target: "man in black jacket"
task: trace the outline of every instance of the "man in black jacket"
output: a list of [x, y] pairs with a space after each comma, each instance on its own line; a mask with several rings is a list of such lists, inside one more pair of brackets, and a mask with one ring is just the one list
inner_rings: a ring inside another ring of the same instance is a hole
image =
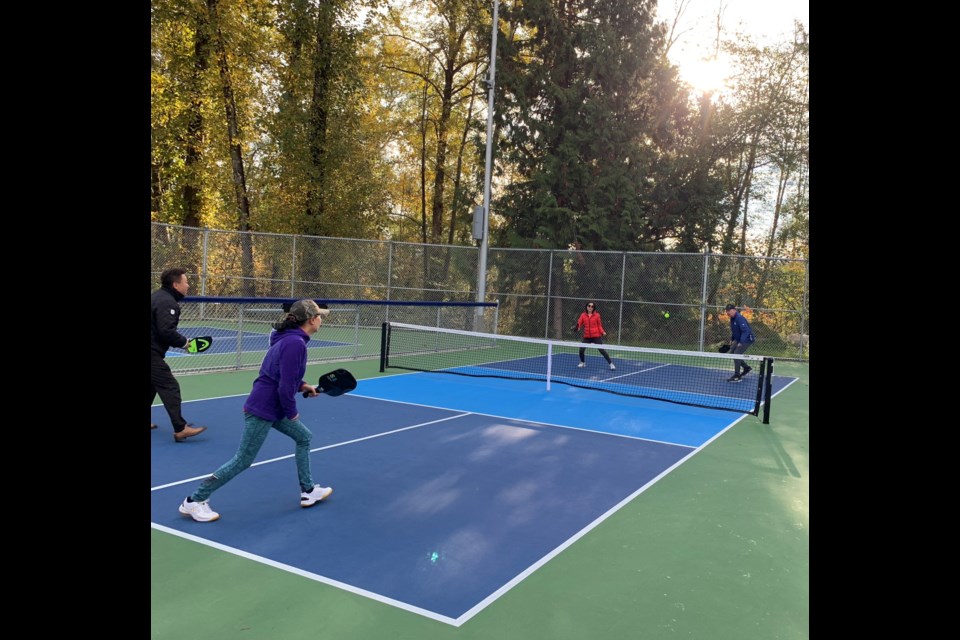
[[[166, 351], [170, 347], [184, 348], [188, 342], [187, 338], [177, 331], [181, 312], [178, 302], [186, 296], [189, 286], [185, 270], [180, 268], [170, 268], [161, 273], [161, 287], [152, 294], [151, 304], [151, 404], [158, 393], [173, 425], [175, 442], [181, 442], [204, 431], [206, 427], [196, 427], [186, 422], [181, 413], [181, 394], [179, 384], [165, 360]], [[151, 428], [156, 428], [156, 424], [151, 424]]]

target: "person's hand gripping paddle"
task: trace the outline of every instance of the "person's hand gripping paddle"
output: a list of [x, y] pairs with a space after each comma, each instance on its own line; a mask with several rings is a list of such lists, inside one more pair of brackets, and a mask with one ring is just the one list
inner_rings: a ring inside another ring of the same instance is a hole
[[[320, 376], [317, 388], [318, 393], [322, 393], [331, 396], [337, 396], [355, 389], [357, 385], [355, 377], [348, 371], [344, 369], [339, 369]], [[309, 391], [304, 391], [302, 395], [305, 398], [309, 397]]]
[[200, 336], [188, 340], [185, 348], [190, 353], [200, 353], [209, 349], [212, 344], [212, 336]]

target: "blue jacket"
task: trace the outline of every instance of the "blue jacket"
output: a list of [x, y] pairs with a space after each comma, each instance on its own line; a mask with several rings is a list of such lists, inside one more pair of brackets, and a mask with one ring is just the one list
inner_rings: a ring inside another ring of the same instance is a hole
[[730, 319], [731, 329], [731, 338], [732, 342], [747, 344], [752, 344], [755, 340], [752, 330], [747, 320], [738, 312], [735, 316]]
[[298, 414], [296, 396], [304, 382], [303, 377], [306, 371], [307, 351], [306, 343], [311, 339], [302, 329], [297, 327], [273, 332], [270, 336], [270, 346], [262, 362], [258, 375], [253, 384], [252, 389], [244, 405], [243, 410], [266, 420], [277, 421], [285, 417], [291, 419]]

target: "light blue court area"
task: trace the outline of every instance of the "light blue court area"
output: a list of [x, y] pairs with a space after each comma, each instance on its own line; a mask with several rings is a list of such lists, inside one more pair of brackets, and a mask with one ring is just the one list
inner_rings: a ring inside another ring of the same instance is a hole
[[213, 495], [209, 503], [222, 517], [213, 523], [198, 523], [178, 513], [177, 506], [205, 477], [234, 454], [243, 425], [243, 395], [184, 403], [184, 416], [209, 430], [183, 443], [175, 443], [163, 407], [153, 406], [152, 420], [161, 427], [151, 431], [151, 518], [156, 528], [444, 622], [458, 627], [656, 481], [739, 418], [737, 414], [617, 396], [559, 385], [546, 392], [542, 383], [468, 378], [441, 374], [407, 374], [360, 381], [353, 394], [297, 400], [303, 420], [313, 432], [312, 453], [314, 481], [335, 488], [331, 498], [307, 510], [300, 507], [292, 440], [272, 431], [254, 464]]
[[[205, 355], [222, 353], [261, 352], [268, 350], [269, 344], [269, 333], [259, 332], [238, 331], [209, 326], [193, 326], [189, 327], [180, 327], [179, 332], [189, 339], [201, 336], [210, 336], [214, 339], [208, 350], [204, 352]], [[309, 349], [350, 346], [350, 343], [312, 339], [307, 344]], [[170, 350], [166, 352], [165, 357], [175, 357], [193, 355], [181, 350]]]
[[[740, 414], [722, 410], [694, 407], [656, 400], [628, 397], [553, 382], [548, 392], [544, 381], [510, 380], [491, 378], [475, 378], [444, 373], [417, 373], [398, 375], [368, 380], [354, 392], [379, 398], [533, 421], [696, 447], [701, 446], [739, 418]], [[775, 378], [773, 386], [775, 394], [793, 382], [794, 378]], [[613, 376], [622, 372], [598, 369], [598, 376]]]

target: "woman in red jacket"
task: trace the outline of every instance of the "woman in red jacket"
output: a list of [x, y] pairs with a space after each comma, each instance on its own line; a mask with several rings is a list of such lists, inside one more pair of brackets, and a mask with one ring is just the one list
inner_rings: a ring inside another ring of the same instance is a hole
[[[583, 338], [582, 343], [603, 344], [602, 337], [607, 334], [603, 328], [599, 312], [595, 311], [595, 303], [589, 302], [585, 305], [585, 310], [580, 316], [573, 331], [578, 331], [583, 327]], [[610, 370], [615, 370], [616, 368], [609, 355], [604, 349], [599, 348], [599, 353], [602, 355], [609, 365]], [[581, 368], [585, 366], [585, 348], [579, 348], [579, 355], [580, 362], [577, 366]]]

